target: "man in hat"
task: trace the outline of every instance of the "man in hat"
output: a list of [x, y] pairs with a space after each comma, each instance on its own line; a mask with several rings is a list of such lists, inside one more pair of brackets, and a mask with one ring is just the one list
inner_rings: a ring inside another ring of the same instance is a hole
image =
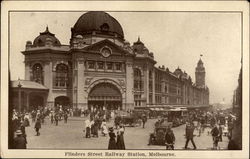
[[213, 149], [218, 149], [218, 144], [220, 137], [219, 125], [217, 124], [215, 124], [211, 131], [211, 132], [213, 139]]
[[36, 136], [40, 136], [40, 135], [39, 129], [41, 128], [41, 124], [40, 119], [37, 119], [36, 124], [35, 122], [35, 127], [34, 127], [37, 133]]
[[66, 111], [64, 111], [64, 123], [67, 123], [68, 116], [68, 112]]
[[166, 149], [168, 150], [169, 148], [173, 150], [174, 150], [175, 136], [173, 132], [173, 129], [172, 131], [170, 126], [168, 126], [166, 131], [165, 138]]
[[190, 120], [188, 123], [187, 121], [186, 130], [186, 135], [185, 133], [186, 138], [185, 149], [187, 149], [188, 144], [191, 139], [191, 143], [192, 142], [194, 148], [192, 149], [196, 149], [196, 146], [193, 140], [194, 134], [193, 135], [194, 130], [194, 126], [192, 122]]
[[26, 145], [27, 143], [25, 139], [22, 134], [21, 130], [17, 130], [16, 133], [17, 136], [14, 138], [14, 149], [26, 149]]
[[145, 128], [145, 124], [147, 120], [147, 118], [145, 114], [143, 114], [142, 117], [143, 128]]
[[59, 116], [58, 112], [56, 112], [54, 116], [56, 126], [58, 126]]

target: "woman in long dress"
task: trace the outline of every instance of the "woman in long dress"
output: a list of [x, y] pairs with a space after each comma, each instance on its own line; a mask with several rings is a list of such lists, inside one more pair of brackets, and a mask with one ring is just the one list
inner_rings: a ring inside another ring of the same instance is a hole
[[102, 121], [101, 127], [102, 131], [102, 133], [105, 137], [108, 133], [107, 127], [105, 119]]
[[125, 130], [123, 126], [121, 124], [120, 127], [117, 133], [117, 142], [116, 143], [117, 149], [125, 150], [124, 136], [124, 132]]
[[109, 138], [110, 136], [109, 142], [108, 149], [112, 149], [110, 150], [115, 149], [116, 149], [116, 138], [115, 140], [116, 136], [117, 135], [115, 135], [113, 127], [109, 128]]

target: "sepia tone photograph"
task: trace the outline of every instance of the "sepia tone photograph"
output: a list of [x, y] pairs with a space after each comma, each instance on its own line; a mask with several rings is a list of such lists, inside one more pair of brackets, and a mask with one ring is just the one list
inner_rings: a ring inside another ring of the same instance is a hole
[[[69, 157], [79, 156], [88, 157], [174, 157], [176, 151], [190, 152], [201, 151], [207, 151], [211, 153], [237, 151], [243, 150], [243, 103], [242, 99], [243, 69], [244, 62], [243, 53], [243, 14], [239, 11], [199, 11], [195, 10], [181, 11], [109, 10], [103, 9], [83, 10], [34, 10], [14, 10], [8, 11], [8, 105], [7, 144], [9, 150], [87, 150], [83, 155], [74, 151], [65, 151], [64, 156]], [[102, 152], [89, 150], [112, 150]], [[139, 150], [125, 152], [116, 150]]]

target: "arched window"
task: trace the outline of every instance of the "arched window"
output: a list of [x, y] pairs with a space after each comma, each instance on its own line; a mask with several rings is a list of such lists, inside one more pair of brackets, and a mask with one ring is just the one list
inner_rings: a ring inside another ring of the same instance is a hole
[[33, 65], [32, 70], [32, 74], [33, 76], [31, 80], [41, 84], [43, 84], [43, 69], [41, 65], [42, 64], [36, 63], [38, 64]]
[[69, 69], [67, 65], [63, 64], [59, 64], [56, 66], [56, 70], [55, 85], [57, 87], [68, 87], [69, 85]]
[[141, 71], [137, 68], [135, 68], [134, 71], [134, 89], [140, 91], [144, 90], [143, 89], [143, 84]]

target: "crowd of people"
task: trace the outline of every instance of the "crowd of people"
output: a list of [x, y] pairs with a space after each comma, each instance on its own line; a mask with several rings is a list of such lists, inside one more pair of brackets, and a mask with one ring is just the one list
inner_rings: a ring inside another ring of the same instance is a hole
[[34, 123], [35, 136], [39, 136], [41, 135], [40, 130], [45, 122], [45, 117], [50, 117], [51, 123], [58, 127], [59, 120], [60, 122], [63, 118], [64, 119], [64, 123], [67, 123], [67, 121], [69, 113], [69, 109], [63, 109], [62, 106], [58, 105], [58, 107], [57, 105], [53, 111], [53, 109], [49, 109], [46, 107], [39, 107], [36, 109], [31, 110], [33, 111], [25, 111], [19, 112], [14, 109], [13, 111], [11, 123], [11, 132], [13, 139], [13, 143], [11, 143], [12, 147], [15, 149], [26, 149], [27, 147], [27, 135], [25, 129], [27, 127], [31, 126], [30, 120], [30, 116], [31, 118], [32, 123]]
[[[192, 110], [194, 111], [189, 111], [187, 115], [183, 120], [185, 120], [186, 124], [185, 131], [185, 136], [186, 140], [185, 144], [184, 149], [189, 149], [188, 146], [189, 142], [191, 141], [193, 148], [193, 149], [197, 149], [197, 147], [194, 141], [194, 136], [200, 137], [202, 134], [211, 135], [213, 143], [212, 149], [220, 149], [219, 145], [219, 141], [220, 142], [224, 141], [222, 136], [224, 136], [228, 137], [229, 141], [231, 140], [233, 127], [234, 127], [235, 116], [232, 113], [224, 111], [210, 111]], [[172, 124], [171, 126], [166, 128], [165, 138], [165, 142], [167, 146], [167, 150], [169, 146], [173, 149], [174, 147], [175, 137], [172, 130], [171, 131]], [[163, 124], [165, 120], [168, 120], [166, 116], [165, 116], [160, 119], [156, 120], [155, 127], [159, 127]], [[152, 138], [155, 136], [150, 136], [149, 145], [151, 144]], [[234, 149], [233, 146], [229, 145], [231, 146], [227, 149]], [[195, 130], [198, 132], [197, 136], [194, 132]]]
[[[185, 121], [186, 125], [184, 132], [185, 134], [186, 141], [184, 144], [184, 149], [190, 149], [188, 147], [190, 140], [193, 146], [193, 149], [197, 149], [194, 138], [195, 136], [199, 137], [203, 135], [201, 134], [212, 136], [213, 145], [212, 149], [220, 149], [219, 142], [223, 142], [223, 136], [227, 136], [229, 140], [231, 139], [234, 126], [235, 117], [232, 113], [223, 111], [210, 111], [194, 110], [188, 112], [186, 116], [181, 118], [182, 121]], [[75, 112], [70, 109], [65, 109], [61, 106], [57, 106], [53, 109], [49, 109], [45, 107], [39, 107], [39, 109], [33, 110], [30, 112], [18, 112], [15, 110], [13, 110], [12, 122], [12, 132], [14, 137], [13, 141], [14, 148], [19, 149], [26, 149], [27, 141], [27, 135], [25, 131], [25, 127], [31, 126], [30, 117], [34, 127], [36, 137], [41, 135], [40, 130], [45, 122], [45, 118], [48, 117], [50, 120], [50, 124], [58, 126], [60, 121], [64, 121], [66, 125], [68, 121], [68, 117], [73, 115]], [[108, 149], [125, 149], [124, 136], [125, 131], [125, 127], [121, 120], [115, 120], [118, 112], [99, 109], [93, 109], [81, 111], [81, 115], [85, 117], [84, 123], [85, 127], [83, 131], [84, 133], [84, 138], [96, 138], [100, 137], [100, 132], [102, 136], [109, 136]], [[166, 130], [164, 139], [167, 149], [174, 149], [175, 140], [176, 140], [174, 132], [172, 129], [172, 126], [168, 126]], [[154, 127], [158, 127], [169, 117], [165, 116], [161, 116], [161, 119], [157, 120]], [[148, 117], [144, 114], [140, 119], [142, 122], [142, 128], [144, 128]], [[113, 122], [113, 125], [109, 128], [107, 123]], [[234, 149], [232, 143], [228, 149]], [[171, 116], [171, 121], [173, 124], [173, 119]], [[194, 133], [195, 129], [198, 134]]]
[[[114, 119], [115, 117], [116, 112], [112, 111], [105, 111], [101, 109], [94, 109], [89, 111], [89, 113], [85, 120], [85, 129], [83, 132], [85, 133], [84, 137], [87, 138], [92, 138], [90, 137], [98, 138], [99, 136], [99, 131], [101, 132], [102, 136], [108, 136], [108, 134], [110, 138], [109, 140], [108, 149], [125, 149], [124, 137], [125, 127], [119, 122], [115, 121], [113, 126], [109, 127], [107, 126], [107, 122], [105, 121], [110, 121], [110, 119]], [[115, 130], [117, 131], [115, 134]]]

